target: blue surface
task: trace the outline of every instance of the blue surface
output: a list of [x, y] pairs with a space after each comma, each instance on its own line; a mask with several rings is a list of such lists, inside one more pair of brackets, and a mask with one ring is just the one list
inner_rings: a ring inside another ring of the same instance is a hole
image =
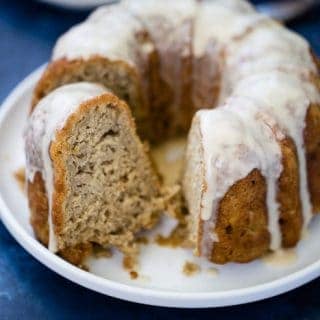
[[[309, 319], [320, 319], [320, 279], [284, 295], [264, 301], [241, 306], [225, 308], [200, 310], [174, 309], [153, 307], [125, 302], [95, 293], [72, 283], [57, 275], [43, 266], [22, 249], [9, 234], [0, 222], [0, 319], [100, 319], [156, 319], [160, 318], [173, 319], [200, 319], [200, 317], [216, 319]], [[64, 30], [85, 17], [86, 13], [64, 11], [31, 1], [5, 0], [0, 0], [0, 100], [3, 100], [17, 83], [37, 67], [48, 60], [51, 48], [55, 40]], [[289, 25], [309, 39], [316, 52], [320, 55], [320, 7], [303, 18]]]

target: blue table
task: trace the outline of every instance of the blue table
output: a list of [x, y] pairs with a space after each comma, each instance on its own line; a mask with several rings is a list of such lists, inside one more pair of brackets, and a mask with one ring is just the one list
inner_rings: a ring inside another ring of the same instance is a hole
[[[125, 302], [95, 293], [70, 282], [44, 267], [19, 246], [0, 222], [0, 319], [90, 319], [94, 318], [109, 319], [156, 319], [160, 318], [173, 319], [201, 319], [201, 317], [209, 317], [213, 319], [309, 319], [320, 319], [320, 279], [284, 295], [263, 301], [241, 306], [225, 308], [200, 310], [189, 310], [162, 308], [147, 306]], [[48, 60], [50, 52], [56, 38], [64, 31], [72, 25], [84, 19], [87, 13], [65, 11], [31, 1], [15, 0], [0, 0], [0, 100], [4, 99], [17, 83], [37, 67]], [[320, 7], [301, 19], [296, 21], [289, 26], [306, 36], [312, 44], [316, 52], [320, 55]]]

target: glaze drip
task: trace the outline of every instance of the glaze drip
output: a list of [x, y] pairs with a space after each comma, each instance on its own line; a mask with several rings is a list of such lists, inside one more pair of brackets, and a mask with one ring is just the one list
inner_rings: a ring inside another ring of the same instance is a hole
[[28, 151], [26, 161], [26, 176], [28, 181], [32, 183], [36, 172], [40, 172], [44, 181], [46, 191], [48, 200], [49, 249], [49, 251], [57, 252], [57, 243], [52, 218], [52, 203], [54, 195], [54, 175], [50, 153], [50, 147], [51, 143], [55, 138], [55, 133], [59, 130], [63, 128], [65, 122], [72, 113], [84, 102], [92, 98], [101, 95], [107, 91], [102, 86], [95, 84], [82, 82], [63, 86], [57, 89], [41, 100], [34, 110], [29, 119], [25, 131], [25, 147]]

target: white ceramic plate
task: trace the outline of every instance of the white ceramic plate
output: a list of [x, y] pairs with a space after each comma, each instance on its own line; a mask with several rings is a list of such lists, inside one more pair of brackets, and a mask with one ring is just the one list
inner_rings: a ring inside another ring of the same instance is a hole
[[[320, 273], [320, 219], [315, 219], [312, 224], [308, 236], [301, 241], [296, 251], [296, 260], [291, 253], [292, 263], [278, 266], [259, 260], [249, 264], [229, 264], [225, 266], [215, 266], [192, 256], [190, 251], [182, 249], [171, 249], [152, 244], [144, 246], [140, 258], [139, 279], [131, 280], [129, 274], [121, 267], [121, 256], [118, 252], [111, 258], [89, 259], [90, 272], [84, 271], [66, 262], [50, 252], [35, 240], [28, 218], [28, 211], [26, 199], [13, 176], [13, 172], [24, 165], [24, 160], [22, 134], [28, 111], [32, 89], [42, 70], [41, 67], [28, 77], [13, 91], [0, 108], [0, 209], [2, 221], [13, 236], [28, 252], [45, 265], [62, 276], [76, 283], [101, 293], [126, 300], [152, 305], [182, 307], [208, 307], [234, 305], [259, 300], [282, 293], [297, 287], [317, 277]], [[186, 260], [197, 263], [201, 268], [200, 272], [193, 276], [188, 277], [181, 272]], [[166, 219], [157, 231], [166, 233], [172, 226], [172, 221]], [[217, 275], [214, 271], [213, 267], [217, 269]]]

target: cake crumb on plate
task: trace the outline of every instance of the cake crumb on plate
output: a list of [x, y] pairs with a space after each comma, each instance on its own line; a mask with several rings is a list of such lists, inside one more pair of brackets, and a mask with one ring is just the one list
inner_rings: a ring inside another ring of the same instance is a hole
[[133, 280], [137, 279], [139, 276], [139, 274], [135, 271], [134, 270], [130, 271], [129, 275], [130, 273], [130, 278]]
[[111, 248], [104, 248], [100, 246], [94, 246], [93, 251], [93, 256], [96, 258], [111, 258], [113, 255]]
[[201, 269], [199, 265], [195, 263], [188, 261], [186, 261], [183, 267], [183, 273], [187, 276], [191, 276], [195, 275], [195, 274], [200, 272]]
[[25, 173], [25, 169], [26, 168], [22, 167], [20, 168], [14, 172], [14, 176], [20, 188], [24, 193], [25, 191], [25, 184], [26, 180]]

